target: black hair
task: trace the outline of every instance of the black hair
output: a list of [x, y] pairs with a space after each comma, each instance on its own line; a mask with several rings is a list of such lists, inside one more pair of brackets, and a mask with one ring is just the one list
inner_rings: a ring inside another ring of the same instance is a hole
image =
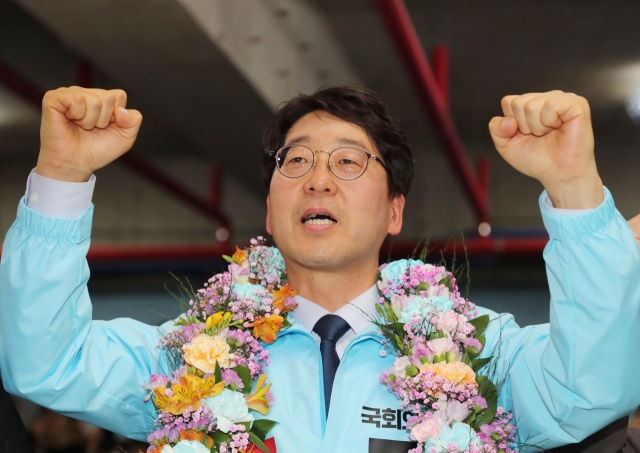
[[340, 119], [360, 126], [367, 132], [380, 154], [387, 171], [389, 198], [408, 194], [413, 178], [414, 166], [410, 146], [404, 132], [393, 119], [377, 94], [370, 90], [354, 86], [336, 86], [320, 89], [311, 95], [298, 95], [280, 107], [267, 127], [263, 136], [263, 179], [268, 189], [277, 164], [272, 152], [284, 146], [286, 136], [292, 126], [301, 118], [307, 114], [316, 111], [324, 111]]

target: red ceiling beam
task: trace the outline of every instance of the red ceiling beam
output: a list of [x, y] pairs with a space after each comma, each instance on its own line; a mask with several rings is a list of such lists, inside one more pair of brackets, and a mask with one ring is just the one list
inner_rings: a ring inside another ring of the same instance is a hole
[[[441, 85], [444, 81], [439, 82], [432, 71], [406, 8], [402, 0], [373, 0], [391, 36], [414, 85], [420, 100], [427, 111], [434, 124], [437, 135], [455, 172], [463, 186], [465, 192], [470, 200], [478, 219], [478, 223], [490, 222], [490, 215], [487, 192], [476, 175], [459, 137], [448, 110], [447, 96], [443, 92]], [[445, 55], [440, 52], [440, 69], [445, 59]], [[446, 68], [448, 73], [448, 54]]]
[[87, 258], [90, 262], [136, 261], [143, 262], [162, 260], [172, 261], [177, 260], [218, 260], [222, 259], [222, 255], [229, 255], [233, 254], [235, 249], [227, 243], [220, 243], [216, 245], [197, 245], [175, 246], [160, 245], [140, 246], [106, 246], [92, 245], [88, 253]]
[[[176, 260], [220, 260], [223, 254], [231, 255], [235, 249], [228, 243], [219, 243], [215, 245], [158, 245], [140, 246], [130, 245], [108, 246], [92, 245], [86, 258], [91, 262], [147, 262], [161, 260], [171, 261]], [[547, 237], [531, 238], [509, 238], [501, 239], [480, 237], [471, 239], [444, 242], [438, 241], [430, 243], [431, 257], [439, 256], [441, 249], [445, 256], [450, 256], [455, 252], [458, 257], [467, 254], [471, 256], [541, 256], [548, 241]], [[416, 249], [416, 244], [408, 242], [384, 243], [379, 255], [386, 258], [389, 254], [396, 258], [404, 258], [413, 256]], [[418, 246], [417, 255], [422, 250]]]
[[[469, 239], [452, 241], [438, 241], [429, 243], [429, 248], [434, 251], [429, 255], [438, 254], [441, 250], [447, 256], [451, 256], [454, 252], [458, 257], [466, 253], [470, 256], [489, 256], [493, 255], [514, 256], [540, 256], [549, 240], [548, 237], [520, 238], [506, 238], [478, 237]], [[406, 257], [414, 255], [416, 248], [415, 244], [406, 242], [400, 243], [390, 243], [384, 243], [381, 252], [381, 256], [387, 256], [390, 252], [393, 257]], [[419, 255], [421, 249], [420, 246], [417, 251]]]

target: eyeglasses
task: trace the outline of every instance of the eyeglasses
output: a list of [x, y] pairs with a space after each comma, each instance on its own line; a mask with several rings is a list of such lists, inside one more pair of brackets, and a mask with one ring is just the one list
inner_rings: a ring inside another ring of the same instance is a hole
[[303, 176], [316, 166], [316, 154], [320, 152], [328, 153], [328, 166], [331, 172], [337, 177], [342, 180], [354, 180], [360, 177], [366, 171], [369, 162], [372, 158], [376, 160], [386, 169], [386, 167], [379, 157], [369, 153], [359, 148], [351, 147], [343, 147], [337, 148], [330, 152], [322, 150], [313, 151], [309, 147], [298, 144], [292, 144], [283, 147], [276, 151], [271, 151], [270, 154], [275, 156], [277, 167], [281, 174], [289, 178], [298, 178]]

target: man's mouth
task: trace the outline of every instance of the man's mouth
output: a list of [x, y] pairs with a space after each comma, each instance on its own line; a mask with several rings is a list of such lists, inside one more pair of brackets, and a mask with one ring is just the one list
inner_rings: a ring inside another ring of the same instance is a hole
[[302, 221], [303, 224], [312, 225], [328, 225], [337, 223], [337, 221], [328, 215], [321, 213], [316, 214], [310, 214], [303, 218]]

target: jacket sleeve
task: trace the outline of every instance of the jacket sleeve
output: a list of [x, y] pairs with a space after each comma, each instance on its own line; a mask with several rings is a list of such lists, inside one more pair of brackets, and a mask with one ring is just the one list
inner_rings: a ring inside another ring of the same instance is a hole
[[160, 333], [169, 328], [170, 323], [157, 328], [128, 319], [118, 319], [108, 322], [92, 320], [92, 308], [87, 288], [89, 273], [86, 257], [89, 247], [93, 207], [75, 219], [56, 219], [43, 216], [28, 208], [22, 199], [19, 207], [17, 219], [8, 232], [4, 243], [0, 268], [0, 365], [5, 387], [10, 392], [72, 417], [81, 419], [125, 436], [143, 440], [152, 420], [153, 407], [151, 403], [144, 403], [145, 392], [141, 387], [153, 373], [160, 373], [165, 368], [161, 351], [156, 347]]
[[497, 377], [505, 379], [498, 403], [506, 408], [513, 409], [518, 431], [517, 440], [549, 448], [577, 442], [619, 418], [632, 412], [640, 403], [640, 262], [640, 250], [628, 224], [616, 209], [610, 193], [605, 188], [605, 200], [599, 207], [588, 213], [573, 217], [564, 217], [548, 212], [542, 205], [543, 195], [540, 200], [544, 223], [551, 238], [544, 252], [551, 298], [550, 324], [519, 328], [510, 315], [501, 316], [490, 324], [485, 351], [497, 356]]

